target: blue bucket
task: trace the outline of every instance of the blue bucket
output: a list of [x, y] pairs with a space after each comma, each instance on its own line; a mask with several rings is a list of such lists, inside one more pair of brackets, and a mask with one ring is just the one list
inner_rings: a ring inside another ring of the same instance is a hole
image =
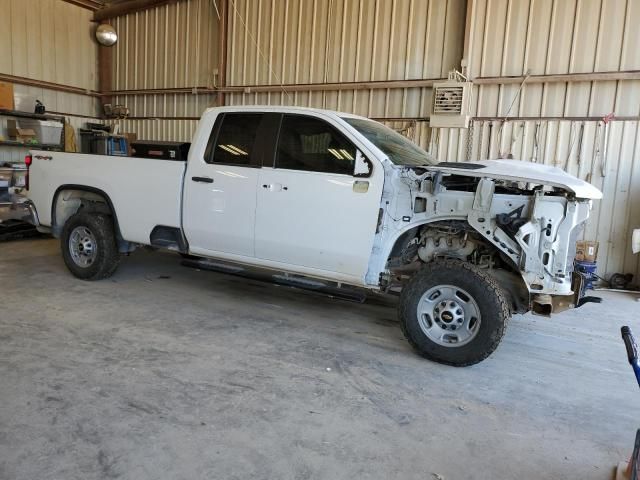
[[593, 282], [597, 280], [596, 272], [597, 268], [596, 262], [585, 261], [581, 261], [575, 260], [574, 264], [575, 266], [575, 270], [583, 274], [585, 278], [585, 289], [593, 289], [594, 287]]

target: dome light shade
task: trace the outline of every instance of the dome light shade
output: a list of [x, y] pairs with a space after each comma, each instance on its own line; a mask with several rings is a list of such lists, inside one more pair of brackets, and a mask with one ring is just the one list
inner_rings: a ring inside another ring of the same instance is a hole
[[95, 35], [98, 43], [104, 46], [113, 46], [117, 41], [118, 36], [115, 30], [111, 25], [107, 24], [102, 24], [97, 27]]

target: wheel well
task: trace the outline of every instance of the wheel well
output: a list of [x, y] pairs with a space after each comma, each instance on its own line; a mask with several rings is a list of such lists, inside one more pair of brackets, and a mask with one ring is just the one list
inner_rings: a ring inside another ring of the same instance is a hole
[[71, 185], [66, 185], [58, 188], [53, 198], [52, 209], [52, 233], [54, 237], [58, 238], [61, 234], [63, 228], [68, 219], [79, 211], [82, 210], [89, 212], [102, 213], [112, 217], [116, 238], [120, 252], [123, 253], [132, 251], [134, 247], [128, 242], [123, 239], [119, 227], [115, 210], [108, 195], [104, 192], [98, 189], [92, 187]]
[[[524, 313], [530, 309], [530, 297], [526, 282], [511, 260], [503, 256], [497, 247], [479, 238], [477, 243], [482, 243], [484, 247], [498, 255], [502, 260], [496, 267], [486, 268], [487, 273], [496, 280], [510, 300], [512, 311], [516, 313]], [[414, 227], [399, 235], [394, 244], [387, 259], [386, 267], [397, 271], [403, 275], [411, 276], [421, 267], [417, 264], [429, 265], [419, 259], [411, 265], [415, 267], [402, 268], [400, 264], [407, 259], [403, 254], [415, 238], [420, 236], [423, 228], [428, 227], [432, 224], [436, 228], [436, 223], [444, 221], [440, 219], [435, 222], [425, 223]], [[474, 228], [467, 224], [469, 232], [475, 232]], [[472, 259], [467, 260], [461, 259], [470, 263], [474, 263]], [[458, 219], [451, 219], [457, 222], [465, 222]]]
[[52, 232], [55, 237], [59, 236], [67, 220], [81, 209], [109, 214], [112, 214], [110, 206], [107, 202], [106, 197], [93, 191], [73, 188], [61, 188], [56, 192], [52, 206]]

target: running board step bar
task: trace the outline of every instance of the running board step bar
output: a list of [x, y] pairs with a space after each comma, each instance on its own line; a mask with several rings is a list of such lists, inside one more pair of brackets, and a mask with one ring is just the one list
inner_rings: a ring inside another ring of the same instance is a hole
[[239, 276], [244, 278], [282, 285], [319, 293], [331, 297], [362, 303], [366, 300], [366, 292], [354, 288], [341, 287], [330, 283], [304, 277], [293, 276], [282, 273], [274, 273], [268, 270], [247, 268], [242, 266], [209, 260], [204, 258], [198, 259], [187, 258], [182, 260], [181, 265], [187, 267]]

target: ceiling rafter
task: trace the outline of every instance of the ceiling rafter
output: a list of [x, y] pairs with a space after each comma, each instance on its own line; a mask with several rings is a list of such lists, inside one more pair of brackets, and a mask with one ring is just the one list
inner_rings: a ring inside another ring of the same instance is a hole
[[175, 3], [184, 0], [125, 0], [123, 1], [111, 3], [94, 12], [94, 21], [98, 22], [125, 15], [157, 7], [168, 4]]
[[95, 12], [105, 6], [105, 2], [102, 0], [61, 0], [63, 1]]

